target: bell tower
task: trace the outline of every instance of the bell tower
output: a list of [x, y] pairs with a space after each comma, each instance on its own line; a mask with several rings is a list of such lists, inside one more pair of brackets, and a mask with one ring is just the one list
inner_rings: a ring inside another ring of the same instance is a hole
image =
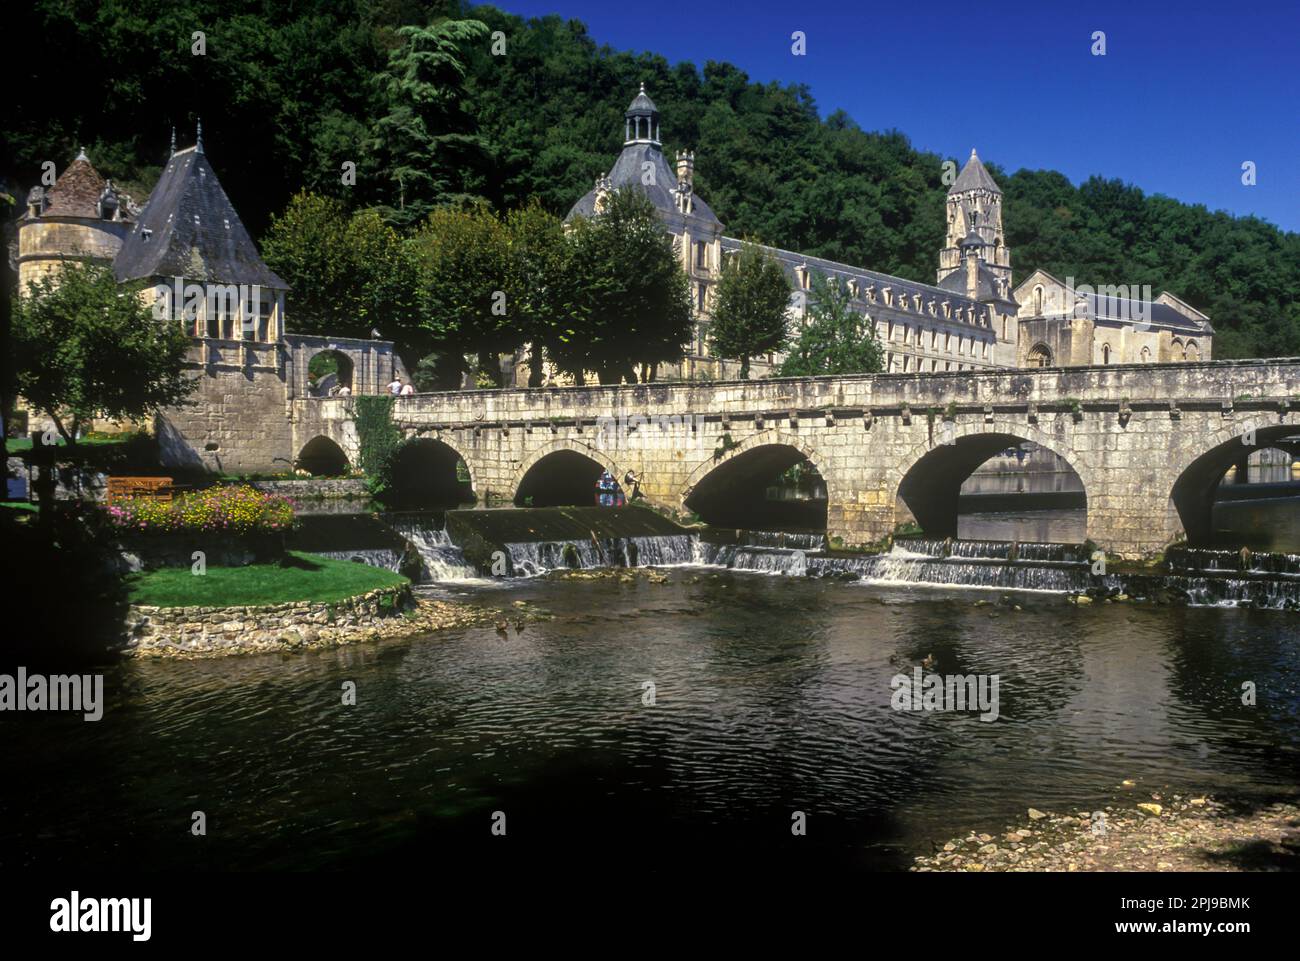
[[940, 281], [963, 266], [963, 248], [969, 249], [977, 237], [980, 246], [976, 253], [988, 270], [1005, 283], [1007, 291], [1011, 286], [1011, 260], [1004, 233], [1002, 215], [1002, 192], [972, 148], [971, 155], [947, 193], [947, 236], [945, 246], [941, 251], [936, 280]]

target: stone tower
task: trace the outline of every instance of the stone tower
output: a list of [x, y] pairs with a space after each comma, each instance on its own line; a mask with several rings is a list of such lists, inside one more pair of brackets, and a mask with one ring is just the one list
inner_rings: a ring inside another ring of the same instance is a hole
[[111, 264], [118, 253], [138, 211], [129, 197], [119, 192], [95, 170], [83, 150], [47, 190], [39, 186], [32, 188], [27, 197], [26, 211], [18, 224], [18, 286], [20, 297], [27, 294], [30, 283], [39, 281], [57, 271], [65, 261]]
[[945, 246], [941, 251], [937, 280], [941, 282], [963, 266], [963, 247], [976, 237], [979, 242], [978, 257], [992, 274], [1005, 285], [1004, 290], [1011, 290], [1011, 269], [1010, 252], [1006, 245], [1002, 216], [1002, 193], [973, 148], [968, 160], [947, 193], [947, 236]]

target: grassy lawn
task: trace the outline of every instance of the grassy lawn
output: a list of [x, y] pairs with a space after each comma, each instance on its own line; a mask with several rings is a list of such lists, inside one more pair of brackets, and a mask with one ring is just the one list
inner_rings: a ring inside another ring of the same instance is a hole
[[[28, 437], [12, 437], [5, 440], [6, 453], [15, 454], [32, 450], [32, 439]], [[117, 436], [106, 438], [95, 438], [84, 437], [77, 441], [77, 447], [114, 445], [126, 443], [126, 438]], [[66, 443], [63, 438], [59, 437], [56, 442], [55, 446], [66, 447]]]
[[289, 565], [266, 564], [237, 567], [209, 567], [203, 576], [194, 575], [189, 568], [165, 568], [130, 576], [128, 580], [132, 603], [162, 607], [195, 606], [256, 606], [302, 601], [333, 602], [380, 588], [407, 584], [409, 579], [396, 573], [362, 564], [325, 558], [303, 552], [289, 552]]

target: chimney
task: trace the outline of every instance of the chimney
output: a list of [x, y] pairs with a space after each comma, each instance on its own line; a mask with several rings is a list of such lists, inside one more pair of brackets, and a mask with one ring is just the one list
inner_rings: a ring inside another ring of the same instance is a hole
[[676, 168], [677, 178], [680, 184], [693, 187], [694, 156], [692, 152], [682, 150], [677, 153]]

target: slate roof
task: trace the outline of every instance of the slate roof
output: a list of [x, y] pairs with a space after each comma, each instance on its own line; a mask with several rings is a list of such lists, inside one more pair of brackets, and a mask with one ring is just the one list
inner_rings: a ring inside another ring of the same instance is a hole
[[93, 167], [83, 152], [68, 166], [46, 193], [48, 203], [40, 216], [77, 217], [99, 219], [98, 201], [107, 183]]
[[960, 172], [956, 180], [948, 191], [949, 194], [958, 193], [976, 189], [985, 189], [1001, 195], [1001, 191], [978, 157], [976, 151], [972, 149], [970, 157]]
[[[949, 301], [955, 311], [974, 307], [977, 319], [987, 312], [983, 305], [966, 297], [964, 283], [959, 291], [918, 282], [829, 260], [782, 249], [764, 246], [763, 248], [774, 255], [790, 276], [797, 267], [806, 265], [810, 269], [832, 277], [845, 279], [854, 278], [865, 284], [874, 284], [878, 292], [888, 285], [897, 296], [909, 298], [906, 308], [887, 305], [881, 301], [873, 305], [873, 310], [916, 314], [911, 299], [916, 293], [922, 296], [924, 305], [933, 299], [941, 303], [945, 300]], [[744, 242], [738, 238], [724, 237], [720, 239], [723, 253], [738, 251]], [[958, 322], [956, 315], [948, 320]]]
[[646, 92], [644, 83], [642, 83], [638, 94], [630, 104], [625, 114], [627, 118], [638, 116], [644, 116], [657, 113], [657, 108]]
[[114, 269], [118, 282], [155, 277], [178, 277], [212, 283], [257, 285], [268, 288], [287, 289], [288, 285], [267, 267], [205, 156], [196, 146], [174, 153], [115, 260]]
[[1214, 332], [1208, 323], [1192, 319], [1169, 305], [1153, 301], [1145, 301], [1092, 293], [1083, 295], [1089, 315], [1095, 320], [1129, 323], [1145, 323], [1185, 333], [1210, 334]]
[[[677, 214], [677, 206], [673, 191], [678, 185], [677, 177], [658, 144], [644, 142], [626, 144], [609, 175], [613, 190], [628, 187], [639, 190], [648, 196], [656, 208]], [[565, 219], [593, 216], [597, 192], [593, 188], [572, 207]], [[692, 194], [692, 216], [706, 222], [721, 223], [710, 207], [698, 194]], [[650, 163], [654, 171], [654, 184], [643, 184], [642, 171], [644, 163]]]
[[[1004, 295], [1000, 293], [996, 275], [981, 260], [978, 270], [976, 299], [980, 302], [994, 301], [1016, 307], [1018, 305], [1011, 294]], [[966, 280], [966, 268], [964, 264], [948, 273], [939, 283], [939, 287], [950, 293], [959, 293], [964, 297], [967, 291]]]

